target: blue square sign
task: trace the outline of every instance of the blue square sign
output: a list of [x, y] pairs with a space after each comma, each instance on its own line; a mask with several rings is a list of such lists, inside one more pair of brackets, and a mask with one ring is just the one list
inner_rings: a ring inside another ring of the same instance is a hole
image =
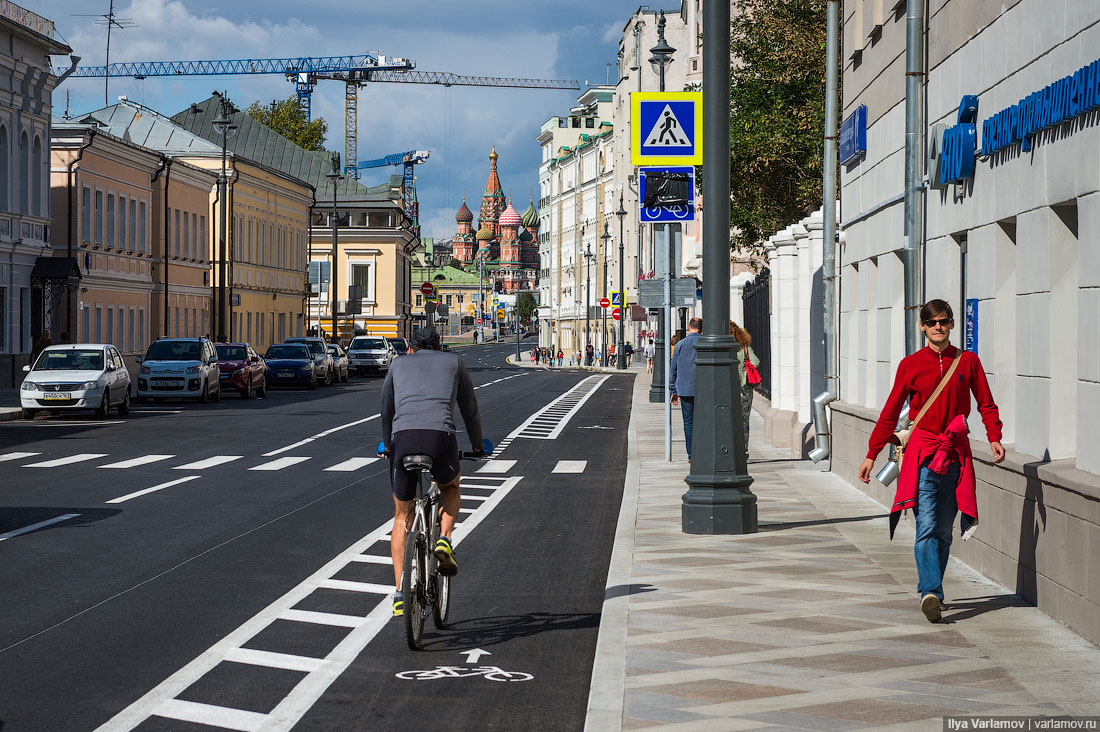
[[702, 163], [702, 92], [636, 92], [631, 94], [631, 161], [633, 165], [698, 165]]

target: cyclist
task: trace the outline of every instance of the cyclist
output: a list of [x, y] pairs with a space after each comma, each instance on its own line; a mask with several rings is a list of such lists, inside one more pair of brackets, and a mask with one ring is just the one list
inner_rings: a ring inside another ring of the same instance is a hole
[[430, 455], [433, 462], [431, 474], [441, 493], [441, 535], [433, 548], [442, 576], [453, 576], [458, 572], [451, 537], [460, 506], [459, 482], [460, 478], [459, 455], [454, 414], [455, 404], [459, 407], [474, 454], [483, 454], [482, 430], [476, 397], [470, 376], [458, 354], [442, 351], [438, 333], [434, 329], [422, 328], [414, 331], [409, 356], [394, 360], [387, 373], [381, 393], [381, 417], [385, 452], [389, 457], [395, 516], [391, 537], [391, 550], [397, 591], [394, 598], [393, 613], [395, 617], [403, 615], [403, 599], [401, 586], [406, 534], [416, 492], [417, 473], [406, 471], [402, 465], [402, 457], [412, 454]]

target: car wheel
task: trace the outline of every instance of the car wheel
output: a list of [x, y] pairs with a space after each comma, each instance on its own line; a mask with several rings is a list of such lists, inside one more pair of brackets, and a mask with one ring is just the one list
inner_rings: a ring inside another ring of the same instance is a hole
[[311, 377], [311, 379], [307, 389], [311, 390], [315, 390], [317, 387], [317, 380], [315, 375]]
[[100, 405], [95, 410], [95, 416], [98, 418], [103, 419], [107, 417], [109, 410], [109, 389], [104, 389], [102, 399]]
[[332, 369], [328, 369], [326, 372], [325, 386], [332, 386], [335, 381], [333, 371]]
[[239, 390], [240, 395], [242, 399], [247, 399], [251, 398], [252, 394], [252, 386], [250, 378], [246, 383], [244, 387]]
[[207, 383], [203, 382], [200, 389], [200, 393], [198, 397], [198, 402], [201, 404], [205, 404], [209, 402], [210, 397]]
[[124, 397], [123, 401], [118, 405], [117, 410], [119, 416], [127, 416], [130, 412], [130, 397], [128, 392]]
[[23, 418], [26, 420], [33, 420], [37, 414], [36, 410], [30, 409], [23, 409]]
[[260, 385], [257, 390], [257, 395], [261, 398], [266, 397], [268, 389], [266, 378]]

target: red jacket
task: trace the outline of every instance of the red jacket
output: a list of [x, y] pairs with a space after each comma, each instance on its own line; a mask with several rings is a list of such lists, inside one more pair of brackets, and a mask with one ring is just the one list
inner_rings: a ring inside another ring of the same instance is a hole
[[958, 447], [953, 456], [961, 463], [961, 472], [956, 494], [960, 511], [964, 517], [964, 524], [977, 525], [977, 511], [973, 468], [968, 441], [960, 438], [960, 426], [955, 417], [967, 418], [971, 410], [970, 394], [973, 394], [986, 429], [989, 442], [1001, 441], [1002, 424], [980, 360], [975, 354], [950, 346], [940, 354], [928, 346], [902, 360], [893, 387], [869, 440], [868, 458], [875, 459], [894, 431], [898, 417], [906, 401], [910, 404], [910, 420], [915, 418], [955, 359], [962, 359], [952, 379], [922, 418], [910, 437], [898, 482], [890, 523], [891, 536], [904, 508], [916, 509], [917, 484], [920, 464], [949, 441]]

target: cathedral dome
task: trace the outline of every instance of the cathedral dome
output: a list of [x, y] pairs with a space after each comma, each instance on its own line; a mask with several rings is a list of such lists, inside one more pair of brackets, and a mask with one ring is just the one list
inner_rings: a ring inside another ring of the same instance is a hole
[[534, 238], [532, 234], [525, 228], [519, 233], [519, 240], [524, 243], [532, 241]]
[[502, 227], [506, 226], [511, 227], [520, 227], [522, 220], [519, 214], [512, 205], [510, 201], [506, 208], [501, 214], [499, 219], [499, 223]]
[[456, 222], [461, 223], [471, 223], [473, 220], [473, 214], [467, 206], [464, 198], [462, 205], [456, 214]]
[[479, 241], [487, 241], [493, 239], [493, 233], [491, 229], [487, 226], [483, 226], [476, 234], [476, 239]]
[[533, 199], [524, 213], [522, 219], [522, 223], [524, 227], [533, 228], [539, 226], [539, 220], [538, 213], [533, 204]]

